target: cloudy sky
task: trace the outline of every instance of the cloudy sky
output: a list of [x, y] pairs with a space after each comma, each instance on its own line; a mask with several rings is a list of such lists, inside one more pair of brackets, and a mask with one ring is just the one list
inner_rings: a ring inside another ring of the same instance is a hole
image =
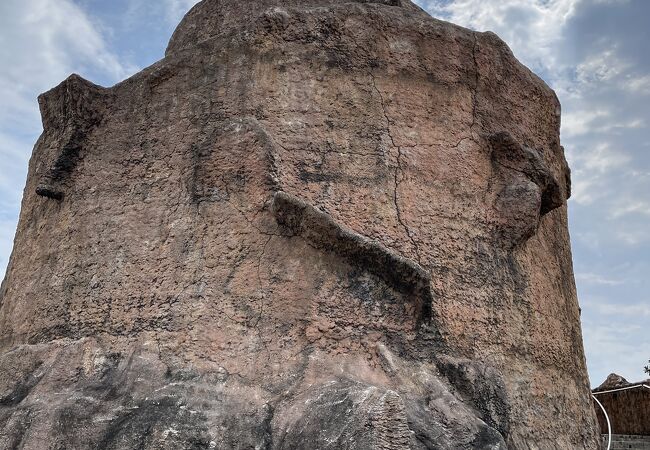
[[[650, 116], [650, 0], [418, 0], [419, 4], [433, 15], [479, 31], [493, 30], [509, 44], [517, 57], [554, 87], [563, 105], [562, 139], [573, 171], [573, 196], [570, 202], [570, 223], [577, 285], [582, 309], [583, 331], [592, 385], [597, 385], [613, 370], [633, 381], [644, 379], [643, 367], [650, 356], [650, 138], [649, 131]], [[161, 58], [174, 26], [196, 0], [2, 0], [0, 7], [0, 278], [4, 273], [11, 249], [30, 152], [41, 130], [36, 97], [75, 72], [96, 83], [109, 87]]]

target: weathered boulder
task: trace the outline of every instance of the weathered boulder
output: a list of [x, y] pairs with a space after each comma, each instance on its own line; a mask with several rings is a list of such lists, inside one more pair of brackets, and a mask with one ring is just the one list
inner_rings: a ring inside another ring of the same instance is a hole
[[625, 378], [615, 373], [611, 373], [601, 385], [596, 388], [596, 390], [607, 390], [619, 388], [628, 386], [633, 383], [628, 382]]
[[32, 155], [13, 255], [0, 292], [0, 449], [197, 449], [202, 448], [317, 449], [597, 448], [596, 427], [585, 366], [567, 226], [566, 203], [570, 191], [569, 172], [559, 140], [560, 106], [553, 92], [514, 58], [507, 46], [492, 33], [477, 33], [432, 18], [408, 1], [265, 0], [249, 1], [204, 0], [191, 11], [176, 30], [163, 60], [110, 89], [101, 88], [74, 75], [40, 98], [44, 129]]

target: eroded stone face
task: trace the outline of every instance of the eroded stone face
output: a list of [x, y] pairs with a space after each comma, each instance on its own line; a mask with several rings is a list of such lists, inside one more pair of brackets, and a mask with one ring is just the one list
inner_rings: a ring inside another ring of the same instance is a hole
[[230, 2], [207, 0], [196, 6], [179, 26], [162, 61], [108, 90], [74, 76], [40, 98], [44, 130], [34, 149], [13, 256], [0, 292], [0, 448], [411, 448], [596, 448], [596, 426], [590, 402], [566, 222], [569, 173], [559, 141], [559, 103], [551, 90], [517, 61], [494, 34], [473, 32], [432, 18], [409, 2], [262, 1]]

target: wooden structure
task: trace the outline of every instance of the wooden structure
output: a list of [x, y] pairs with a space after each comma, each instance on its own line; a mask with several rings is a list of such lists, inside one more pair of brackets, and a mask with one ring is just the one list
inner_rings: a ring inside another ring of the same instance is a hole
[[[609, 417], [613, 434], [644, 436], [650, 436], [650, 382], [646, 381], [612, 389], [597, 388], [593, 392], [605, 409]], [[597, 404], [593, 402], [601, 431], [604, 435], [608, 432], [606, 419]]]

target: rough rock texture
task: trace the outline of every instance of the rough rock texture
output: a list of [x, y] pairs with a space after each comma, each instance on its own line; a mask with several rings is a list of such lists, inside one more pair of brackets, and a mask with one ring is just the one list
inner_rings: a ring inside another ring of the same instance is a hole
[[619, 375], [615, 373], [611, 373], [601, 385], [597, 387], [594, 391], [598, 391], [614, 389], [629, 386], [633, 383], [628, 382], [624, 377]]
[[570, 191], [569, 172], [559, 140], [560, 107], [552, 90], [515, 60], [507, 46], [492, 33], [477, 33], [434, 19], [406, 0], [341, 2], [332, 0], [203, 1], [191, 11], [176, 30], [164, 60], [108, 90], [73, 76], [40, 98], [44, 130], [33, 151], [13, 256], [0, 292], [0, 449], [200, 449], [204, 448], [325, 449], [597, 448], [596, 426], [586, 373], [567, 228], [566, 203]]

